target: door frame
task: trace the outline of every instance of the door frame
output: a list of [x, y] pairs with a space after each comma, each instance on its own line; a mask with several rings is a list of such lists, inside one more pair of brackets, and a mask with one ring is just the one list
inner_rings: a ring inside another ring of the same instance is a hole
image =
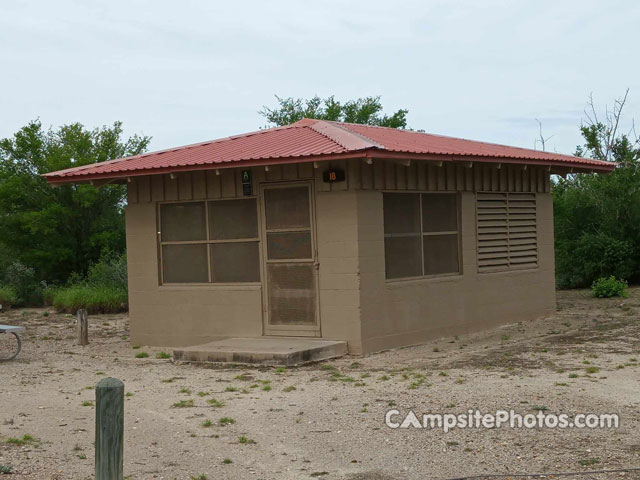
[[[260, 232], [261, 255], [261, 270], [263, 282], [262, 294], [263, 298], [263, 336], [294, 336], [321, 337], [320, 307], [319, 294], [319, 269], [317, 244], [315, 197], [314, 182], [311, 180], [300, 181], [266, 182], [259, 185]], [[270, 189], [299, 187], [304, 186], [308, 187], [310, 216], [310, 224], [312, 248], [312, 260], [282, 260], [270, 261], [274, 263], [309, 263], [314, 266], [313, 270], [315, 290], [315, 325], [269, 325], [269, 303], [267, 266], [269, 262], [267, 250], [267, 239], [266, 206], [264, 191]]]

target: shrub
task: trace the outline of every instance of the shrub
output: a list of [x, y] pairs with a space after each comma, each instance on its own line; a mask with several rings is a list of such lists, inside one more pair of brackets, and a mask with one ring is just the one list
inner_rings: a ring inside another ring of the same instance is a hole
[[99, 261], [91, 266], [88, 271], [87, 280], [87, 284], [94, 286], [108, 287], [121, 290], [127, 291], [127, 263], [125, 254], [117, 254], [107, 251], [102, 254]]
[[53, 291], [53, 306], [58, 312], [74, 313], [81, 308], [85, 309], [90, 313], [114, 313], [126, 311], [128, 307], [128, 296], [126, 291], [109, 287], [97, 287], [85, 285], [78, 285], [59, 289]]
[[5, 269], [5, 283], [14, 291], [14, 304], [20, 306], [37, 306], [42, 305], [43, 297], [43, 286], [37, 281], [34, 269], [23, 264], [19, 261], [15, 261]]
[[0, 305], [3, 305], [3, 309], [4, 307], [13, 305], [15, 302], [15, 294], [12, 288], [7, 286], [0, 286]]
[[592, 291], [594, 296], [600, 298], [621, 297], [626, 296], [626, 291], [628, 286], [626, 281], [622, 280], [617, 280], [614, 275], [607, 277], [601, 277], [592, 284]]

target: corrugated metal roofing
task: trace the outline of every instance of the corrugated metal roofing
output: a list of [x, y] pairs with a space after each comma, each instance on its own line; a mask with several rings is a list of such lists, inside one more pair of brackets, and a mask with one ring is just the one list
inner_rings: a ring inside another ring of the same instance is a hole
[[50, 173], [45, 175], [50, 183], [55, 183], [117, 178], [140, 175], [231, 166], [272, 164], [354, 157], [435, 159], [457, 161], [469, 161], [530, 163], [606, 172], [616, 168], [612, 163], [565, 155], [397, 129], [308, 119], [304, 119], [291, 125], [262, 130], [212, 141], [72, 168]]

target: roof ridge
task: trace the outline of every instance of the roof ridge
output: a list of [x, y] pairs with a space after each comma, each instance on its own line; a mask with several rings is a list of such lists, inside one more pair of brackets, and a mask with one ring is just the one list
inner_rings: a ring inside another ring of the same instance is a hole
[[329, 139], [349, 151], [365, 150], [371, 148], [386, 149], [384, 146], [358, 133], [343, 127], [335, 122], [324, 120], [318, 120], [311, 124], [306, 123], [307, 127]]

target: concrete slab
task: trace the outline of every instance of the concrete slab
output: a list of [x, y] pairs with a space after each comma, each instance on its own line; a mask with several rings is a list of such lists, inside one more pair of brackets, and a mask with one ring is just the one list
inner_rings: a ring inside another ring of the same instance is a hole
[[255, 338], [231, 338], [210, 342], [205, 344], [174, 349], [173, 354], [176, 360], [192, 362], [225, 362], [255, 364], [292, 366], [310, 362], [324, 360], [341, 356], [347, 354], [347, 343], [343, 341], [338, 341], [293, 337], [257, 337]]

